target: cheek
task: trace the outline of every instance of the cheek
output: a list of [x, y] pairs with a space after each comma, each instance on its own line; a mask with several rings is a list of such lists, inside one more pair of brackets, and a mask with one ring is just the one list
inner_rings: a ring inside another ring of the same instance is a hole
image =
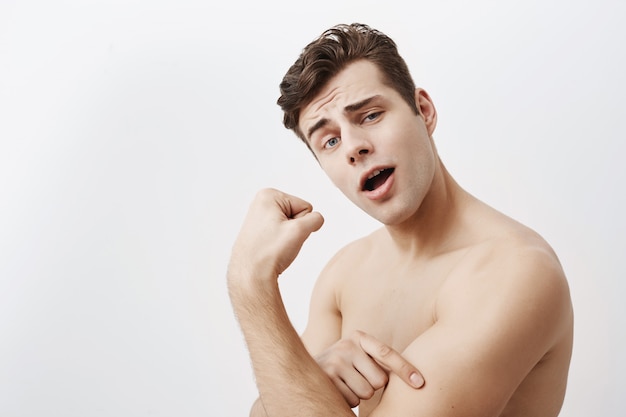
[[332, 164], [325, 161], [319, 163], [322, 169], [327, 176], [336, 187], [343, 191], [346, 181], [347, 176], [338, 169]]
[[422, 152], [422, 156], [416, 165], [416, 169], [413, 180], [413, 187], [418, 190], [422, 190], [419, 194], [427, 193], [430, 188], [435, 175], [436, 165], [435, 156], [428, 149], [424, 148], [419, 151]]

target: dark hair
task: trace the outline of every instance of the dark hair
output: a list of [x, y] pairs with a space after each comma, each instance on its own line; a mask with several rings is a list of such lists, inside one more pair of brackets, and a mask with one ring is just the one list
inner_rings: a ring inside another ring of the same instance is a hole
[[337, 25], [327, 30], [315, 40], [305, 47], [299, 57], [286, 73], [280, 85], [280, 96], [277, 102], [284, 112], [283, 122], [286, 128], [291, 129], [308, 145], [306, 138], [298, 126], [301, 110], [314, 98], [330, 79], [352, 62], [363, 59], [374, 63], [382, 73], [384, 83], [396, 90], [415, 112], [418, 112], [415, 100], [415, 84], [404, 60], [399, 54], [395, 42], [385, 34], [364, 24], [354, 23], [349, 25], [343, 24]]

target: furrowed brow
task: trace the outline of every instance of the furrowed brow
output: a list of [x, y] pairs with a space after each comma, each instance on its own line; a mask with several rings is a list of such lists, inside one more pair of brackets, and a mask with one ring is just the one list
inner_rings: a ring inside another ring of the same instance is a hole
[[315, 124], [310, 127], [307, 132], [307, 138], [310, 140], [313, 133], [318, 130], [325, 126], [329, 121], [329, 120], [325, 118], [321, 118], [323, 119], [318, 120]]
[[[358, 111], [380, 97], [379, 94], [371, 97], [367, 98], [356, 103], [351, 104], [344, 107], [344, 113], [353, 113]], [[314, 132], [322, 128], [329, 123], [329, 119], [323, 117], [310, 127], [307, 132], [307, 137], [309, 140]]]
[[365, 99], [353, 104], [348, 105], [344, 108], [344, 112], [347, 113], [352, 113], [358, 111], [380, 97], [380, 96], [376, 95]]

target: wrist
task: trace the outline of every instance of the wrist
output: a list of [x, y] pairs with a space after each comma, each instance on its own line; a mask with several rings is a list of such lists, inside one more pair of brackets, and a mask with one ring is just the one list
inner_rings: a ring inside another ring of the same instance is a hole
[[276, 296], [280, 297], [278, 282], [278, 276], [268, 271], [263, 271], [262, 268], [252, 268], [248, 266], [231, 262], [228, 267], [227, 274], [227, 282], [230, 298], [234, 304], [240, 301], [249, 305], [251, 303], [262, 303], [269, 298]]
[[279, 275], [276, 271], [276, 263], [274, 259], [268, 255], [264, 255], [259, 252], [254, 253], [244, 252], [233, 250], [228, 264], [227, 277], [229, 281], [276, 281]]
[[247, 261], [242, 261], [233, 257], [230, 261], [227, 268], [227, 282], [245, 286], [258, 284], [265, 285], [269, 285], [273, 283], [277, 283], [278, 278], [278, 274], [275, 273], [269, 262], [261, 262], [254, 264]]

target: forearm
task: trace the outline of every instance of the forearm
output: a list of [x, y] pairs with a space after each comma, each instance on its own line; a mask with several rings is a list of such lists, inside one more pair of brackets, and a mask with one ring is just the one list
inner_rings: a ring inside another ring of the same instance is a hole
[[270, 284], [266, 281], [242, 280], [237, 277], [229, 277], [231, 299], [248, 347], [264, 412], [270, 417], [319, 416], [354, 416], [349, 406], [327, 376], [308, 353], [288, 318], [278, 288], [277, 282]]

